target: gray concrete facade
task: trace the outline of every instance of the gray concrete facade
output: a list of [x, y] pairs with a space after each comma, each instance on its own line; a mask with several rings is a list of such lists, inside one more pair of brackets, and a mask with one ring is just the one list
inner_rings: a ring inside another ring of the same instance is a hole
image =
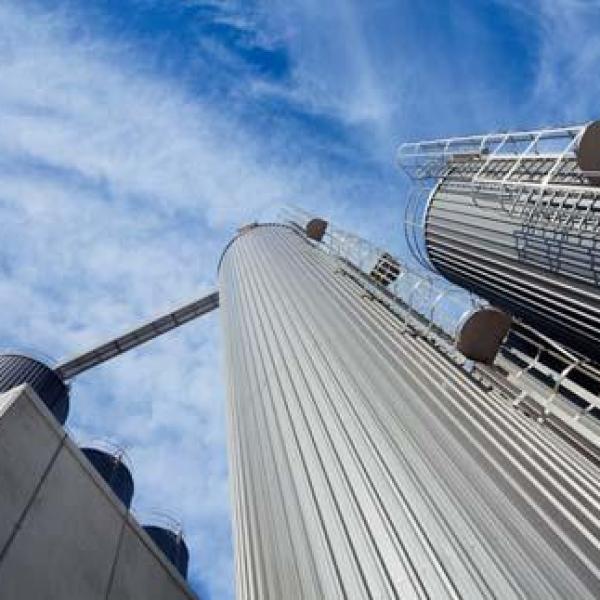
[[24, 385], [0, 396], [0, 599], [7, 600], [191, 600], [197, 599], [183, 579], [109, 488], [29, 386]]

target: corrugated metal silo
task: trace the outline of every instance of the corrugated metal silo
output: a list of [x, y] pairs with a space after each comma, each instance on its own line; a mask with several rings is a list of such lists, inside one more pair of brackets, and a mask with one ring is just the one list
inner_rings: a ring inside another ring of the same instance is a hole
[[345, 273], [341, 261], [317, 248], [297, 230], [278, 224], [246, 227], [226, 249], [220, 265], [220, 298], [225, 337], [228, 378], [230, 467], [233, 500], [237, 593], [239, 600], [351, 598], [596, 598], [600, 596], [599, 470], [554, 435], [520, 413], [496, 393], [487, 390], [390, 311]]
[[425, 211], [424, 233], [428, 256], [432, 265], [450, 281], [472, 291], [517, 316], [559, 342], [596, 361], [600, 361], [600, 190], [596, 185], [600, 180], [600, 123], [590, 125], [538, 131], [488, 135], [402, 145], [399, 155], [400, 164], [415, 178], [436, 181]]

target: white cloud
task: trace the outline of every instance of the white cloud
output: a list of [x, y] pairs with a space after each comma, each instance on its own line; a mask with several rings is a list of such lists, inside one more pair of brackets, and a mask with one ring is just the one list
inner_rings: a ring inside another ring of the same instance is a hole
[[[600, 23], [600, 0], [536, 0], [532, 2], [522, 2], [518, 0], [495, 0], [497, 4], [519, 16], [526, 34], [528, 45], [535, 49], [534, 61], [532, 65], [530, 86], [522, 91], [522, 104], [519, 108], [522, 119], [526, 119], [531, 127], [584, 122], [598, 117], [599, 113], [597, 97], [600, 92], [600, 39], [597, 31]], [[522, 60], [518, 55], [515, 60]]]
[[600, 23], [600, 3], [596, 0], [544, 0], [539, 3], [539, 36], [541, 43], [536, 89], [532, 101], [532, 112], [537, 105], [540, 112], [545, 109], [557, 118], [572, 121], [583, 121], [599, 114], [597, 98], [600, 92], [600, 39], [598, 35], [598, 27]]
[[[364, 27], [365, 15], [373, 8], [360, 3], [335, 0], [326, 3], [307, 0], [284, 2], [277, 0], [262, 0], [258, 4], [261, 17], [258, 21], [265, 31], [278, 32], [278, 39], [290, 54], [293, 66], [291, 80], [284, 85], [260, 81], [256, 82], [256, 92], [278, 95], [300, 106], [308, 113], [323, 114], [351, 127], [361, 127], [370, 144], [379, 143], [389, 125], [399, 97], [395, 85], [381, 76], [379, 57], [373, 55]], [[369, 146], [365, 143], [365, 151], [369, 153]]]

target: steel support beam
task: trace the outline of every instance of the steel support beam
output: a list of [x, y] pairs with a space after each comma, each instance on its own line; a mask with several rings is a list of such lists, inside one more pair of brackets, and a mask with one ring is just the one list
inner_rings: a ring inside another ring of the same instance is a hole
[[109, 341], [59, 364], [55, 368], [56, 373], [64, 380], [68, 380], [81, 373], [134, 348], [186, 323], [210, 312], [219, 307], [219, 292], [215, 292], [185, 305], [176, 310], [161, 316]]

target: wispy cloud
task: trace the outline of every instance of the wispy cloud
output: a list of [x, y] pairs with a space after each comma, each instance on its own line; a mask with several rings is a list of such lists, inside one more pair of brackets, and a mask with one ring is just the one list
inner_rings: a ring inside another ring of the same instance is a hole
[[600, 114], [597, 98], [600, 93], [600, 40], [597, 29], [600, 25], [600, 2], [593, 0], [586, 1], [572, 0], [548, 0], [539, 3], [538, 25], [539, 29], [540, 49], [535, 92], [532, 99], [532, 113], [536, 106], [547, 112], [558, 121], [564, 120], [580, 122], [596, 117]]

